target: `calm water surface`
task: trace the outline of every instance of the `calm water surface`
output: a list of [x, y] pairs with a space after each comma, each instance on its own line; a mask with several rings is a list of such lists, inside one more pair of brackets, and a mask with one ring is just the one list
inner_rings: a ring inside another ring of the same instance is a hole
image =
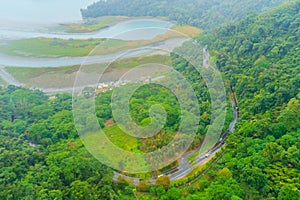
[[[96, 0], [14, 0], [0, 0], [0, 45], [8, 39], [17, 39], [43, 37], [49, 38], [72, 39], [107, 38], [113, 38], [125, 40], [142, 40], [151, 39], [158, 35], [162, 34], [168, 31], [173, 24], [169, 22], [155, 19], [138, 19], [121, 22], [113, 26], [90, 33], [85, 33], [71, 34], [60, 32], [56, 32], [51, 29], [48, 29], [49, 26], [53, 26], [54, 24], [80, 21], [81, 19], [80, 9], [85, 8]], [[84, 58], [83, 57], [73, 58], [26, 58], [10, 56], [0, 54], [0, 65], [5, 66], [42, 67], [45, 66], [53, 67], [80, 64]], [[95, 56], [93, 62], [101, 62], [109, 60], [116, 55], [111, 55]], [[133, 56], [137, 56], [141, 54], [148, 53], [143, 51], [136, 52]]]
[[[72, 22], [81, 20], [81, 16], [80, 9], [86, 7], [97, 0], [16, 0], [0, 0], [0, 39], [17, 39], [22, 38], [45, 37], [49, 38], [72, 39], [106, 38], [110, 38], [114, 37], [118, 39], [131, 40], [149, 39], [166, 32], [166, 28], [169, 28], [172, 24], [168, 22], [153, 19], [135, 20], [120, 23], [112, 27], [91, 33], [81, 34], [70, 34], [53, 32], [53, 30], [49, 31], [48, 27], [54, 24]], [[147, 28], [147, 30], [142, 30], [130, 31], [137, 29], [144, 29]], [[125, 34], [119, 35], [124, 32], [128, 32]], [[152, 26], [156, 29], [151, 29]]]
[[80, 9], [85, 8], [97, 0], [0, 0], [0, 25], [13, 26], [19, 23], [42, 23], [46, 24], [51, 23], [76, 21], [81, 19]]
[[20, 30], [4, 28], [2, 27], [0, 30], [0, 39], [14, 39], [27, 38], [44, 37], [49, 38], [72, 39], [78, 39], [101, 38], [113, 38], [125, 40], [139, 40], [150, 39], [156, 36], [164, 33], [168, 31], [168, 29], [173, 25], [170, 22], [153, 19], [139, 19], [137, 20], [131, 20], [123, 22], [117, 24], [108, 28], [102, 29], [98, 31], [90, 33], [79, 33], [73, 34], [53, 32], [49, 32], [33, 30]]

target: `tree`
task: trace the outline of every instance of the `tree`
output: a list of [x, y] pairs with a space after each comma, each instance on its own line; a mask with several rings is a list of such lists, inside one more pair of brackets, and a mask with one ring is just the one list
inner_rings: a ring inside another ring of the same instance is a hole
[[218, 173], [217, 173], [219, 177], [230, 178], [232, 178], [232, 174], [230, 170], [226, 167], [227, 168], [223, 168], [223, 169], [218, 171]]
[[274, 142], [269, 142], [271, 143], [266, 144], [266, 147], [264, 151], [264, 156], [270, 159], [270, 162], [274, 162], [279, 160], [283, 160], [282, 159], [284, 155], [285, 151], [283, 147]]
[[163, 186], [165, 190], [168, 190], [170, 186], [170, 178], [167, 176], [161, 176], [157, 178], [156, 181], [156, 186]]
[[95, 94], [95, 89], [91, 87], [85, 87], [82, 92], [83, 96], [86, 98], [90, 98], [94, 96]]
[[181, 192], [180, 189], [176, 188], [172, 188], [168, 190], [166, 194], [163, 195], [159, 198], [162, 200], [176, 200], [181, 196]]
[[71, 183], [70, 192], [70, 198], [73, 199], [78, 199], [91, 200], [95, 200], [99, 198], [100, 197], [94, 196], [96, 195], [92, 193], [93, 191], [93, 190], [89, 184], [88, 182], [84, 181], [77, 180]]
[[149, 181], [147, 180], [140, 180], [138, 186], [142, 191], [146, 191], [150, 189], [151, 186]]
[[261, 169], [248, 165], [242, 169], [242, 173], [240, 175], [240, 180], [244, 181], [246, 183], [254, 188], [258, 189], [262, 189], [267, 184], [267, 180]]
[[286, 129], [289, 131], [291, 131], [296, 129], [300, 127], [300, 101], [295, 98], [292, 98], [288, 103], [287, 107], [281, 112], [278, 118], [278, 121], [285, 125]]
[[299, 200], [300, 198], [300, 191], [294, 186], [287, 184], [283, 186], [280, 190], [280, 191], [278, 195], [278, 199], [281, 200]]
[[205, 192], [207, 195], [207, 199], [213, 200], [224, 199], [229, 199], [233, 197], [234, 196], [238, 197], [243, 198], [244, 194], [242, 189], [237, 182], [237, 181], [231, 178], [232, 179], [228, 179], [224, 182], [213, 182], [206, 190], [205, 188]]

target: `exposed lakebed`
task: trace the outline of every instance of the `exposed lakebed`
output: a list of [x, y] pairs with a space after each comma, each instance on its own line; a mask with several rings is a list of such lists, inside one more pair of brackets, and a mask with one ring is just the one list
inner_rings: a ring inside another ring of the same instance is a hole
[[[60, 88], [63, 92], [68, 90], [63, 88], [72, 87], [72, 81], [76, 72], [71, 73], [74, 75], [67, 74], [65, 78], [64, 74], [57, 73], [55, 68], [66, 66], [77, 66], [83, 64], [108, 63], [122, 55], [123, 59], [148, 55], [159, 54], [168, 54], [176, 47], [181, 45], [187, 38], [182, 35], [177, 37], [164, 38], [162, 39], [148, 44], [128, 53], [127, 50], [117, 52], [103, 55], [99, 55], [74, 57], [69, 56], [67, 57], [43, 58], [26, 56], [17, 56], [0, 53], [0, 65], [3, 69], [13, 67], [23, 67], [35, 69], [35, 68], [52, 67], [53, 69], [42, 76], [30, 77], [28, 81], [22, 81], [22, 83], [30, 86], [44, 89], [51, 87]], [[109, 27], [90, 33], [74, 33], [52, 32], [38, 31], [38, 29], [27, 31], [8, 29], [4, 29], [0, 30], [0, 36], [4, 41], [8, 39], [18, 39], [35, 38], [39, 37], [48, 38], [83, 40], [103, 38], [110, 38], [129, 41], [134, 40], [138, 42], [144, 40], [152, 40], [152, 39], [168, 33], [174, 24], [170, 22], [156, 19], [130, 19], [132, 20], [123, 21]], [[47, 80], [48, 75], [52, 77], [51, 79], [58, 83], [58, 81], [53, 79], [54, 74], [60, 80], [60, 84], [45, 84], [44, 80]], [[68, 77], [71, 78], [66, 84], [62, 81]], [[114, 68], [114, 73], [118, 74], [118, 68]], [[13, 70], [8, 70], [14, 76]], [[109, 80], [113, 81], [113, 76]], [[5, 42], [1, 44], [5, 46]], [[150, 71], [151, 73], [151, 69], [146, 69]]]

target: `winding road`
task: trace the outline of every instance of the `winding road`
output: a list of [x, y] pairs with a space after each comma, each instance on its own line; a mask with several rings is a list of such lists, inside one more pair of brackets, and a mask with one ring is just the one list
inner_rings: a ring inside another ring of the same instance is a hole
[[[200, 149], [195, 150], [191, 152], [189, 152], [183, 155], [179, 161], [180, 163], [177, 167], [170, 170], [158, 176], [168, 176], [170, 179], [172, 181], [181, 179], [188, 175], [192, 170], [199, 166], [203, 165], [213, 158], [217, 152], [218, 152], [226, 145], [225, 143], [227, 136], [228, 132], [233, 132], [238, 119], [238, 108], [236, 104], [234, 103], [234, 99], [232, 102], [234, 119], [230, 124], [228, 130], [212, 148], [200, 154], [196, 157], [194, 161], [189, 161], [188, 158], [195, 153], [199, 152]], [[140, 179], [138, 178], [127, 176], [117, 172], [114, 172], [114, 176], [113, 179], [114, 181], [118, 181], [118, 177], [121, 177], [132, 181], [134, 185], [138, 185]], [[149, 181], [151, 184], [155, 184], [155, 178], [150, 178]]]
[[[199, 166], [203, 165], [207, 162], [218, 152], [224, 147], [228, 132], [233, 132], [238, 119], [238, 110], [236, 98], [234, 97], [232, 101], [234, 120], [230, 124], [227, 131], [213, 147], [208, 150], [204, 152], [200, 153], [200, 149], [195, 150], [184, 154], [179, 161], [179, 165], [175, 168], [168, 171], [158, 176], [168, 176], [172, 180], [177, 180], [182, 178], [186, 176], [194, 169]], [[5, 66], [34, 67], [54, 67], [75, 65], [79, 65], [83, 63], [86, 57], [82, 57], [46, 58], [24, 58], [11, 56], [0, 54], [0, 77], [9, 84], [13, 85], [22, 86], [23, 84], [21, 83], [8, 73], [5, 70]], [[184, 42], [184, 40], [179, 40], [175, 41], [171, 39], [159, 43], [150, 45], [143, 49], [126, 55], [128, 57], [139, 56], [150, 52], [154, 49], [165, 49], [168, 47], [170, 51]], [[117, 54], [108, 54], [110, 55], [93, 56], [86, 60], [85, 64], [89, 64], [102, 62], [106, 62], [116, 58]], [[46, 89], [42, 88], [38, 88], [45, 92], [50, 93], [71, 92], [75, 88], [71, 87], [67, 87], [63, 88], [50, 88]], [[215, 70], [210, 64], [209, 53], [206, 46], [203, 49], [203, 65], [208, 69]], [[138, 185], [140, 179], [128, 176], [115, 172], [112, 180], [117, 181], [119, 176], [125, 178], [132, 180], [135, 185]], [[189, 157], [198, 153], [200, 154], [192, 161], [189, 160]], [[155, 184], [155, 177], [148, 179], [153, 184]]]
[[[218, 142], [209, 149], [204, 152], [200, 153], [201, 147], [193, 151], [183, 154], [181, 158], [177, 167], [170, 170], [158, 176], [158, 177], [163, 176], [168, 176], [170, 179], [172, 181], [184, 178], [186, 176], [194, 169], [199, 166], [203, 165], [213, 158], [217, 152], [219, 152], [226, 144], [226, 140], [229, 132], [234, 132], [236, 124], [238, 120], [238, 102], [235, 93], [231, 88], [232, 98], [231, 105], [233, 109], [233, 115], [234, 119], [230, 124], [227, 130], [221, 137]], [[118, 177], [122, 177], [128, 179], [132, 181], [134, 185], [138, 185], [140, 179], [124, 175], [115, 171], [114, 173], [113, 181], [118, 181]], [[204, 61], [203, 64], [206, 68], [212, 68], [209, 66], [205, 66], [206, 65], [210, 65], [209, 61], [204, 59], [209, 59], [209, 54], [206, 46], [203, 50]], [[189, 157], [197, 153], [198, 152], [199, 154], [193, 161], [189, 161]], [[155, 177], [149, 179], [150, 183], [155, 184]]]

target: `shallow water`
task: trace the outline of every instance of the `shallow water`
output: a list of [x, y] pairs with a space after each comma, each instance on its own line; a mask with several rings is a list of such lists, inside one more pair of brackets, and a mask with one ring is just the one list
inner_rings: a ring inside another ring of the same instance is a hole
[[7, 25], [5, 26], [12, 25], [19, 23], [41, 23], [46, 24], [50, 23], [65, 22], [76, 21], [81, 19], [80, 9], [85, 8], [97, 0], [0, 0], [0, 26]]
[[153, 19], [140, 19], [136, 20], [130, 20], [119, 23], [108, 28], [102, 29], [98, 31], [90, 33], [67, 33], [49, 32], [33, 30], [25, 30], [14, 28], [6, 28], [4, 27], [0, 28], [0, 39], [11, 39], [30, 38], [43, 37], [48, 38], [71, 39], [79, 39], [102, 38], [112, 38], [126, 40], [140, 40], [151, 39], [158, 35], [162, 34], [168, 31], [168, 29], [173, 25], [170, 22]]
[[109, 62], [117, 58], [121, 55], [124, 58], [134, 57], [143, 55], [148, 54], [154, 51], [165, 51], [165, 53], [171, 52], [174, 48], [181, 45], [187, 38], [174, 38], [161, 42], [139, 48], [133, 51], [126, 52], [126, 51], [111, 54], [79, 57], [71, 57], [49, 58], [45, 58], [23, 57], [11, 56], [3, 54], [0, 54], [0, 65], [8, 67], [10, 66], [19, 67], [52, 67], [69, 66], [85, 64], [102, 63]]

